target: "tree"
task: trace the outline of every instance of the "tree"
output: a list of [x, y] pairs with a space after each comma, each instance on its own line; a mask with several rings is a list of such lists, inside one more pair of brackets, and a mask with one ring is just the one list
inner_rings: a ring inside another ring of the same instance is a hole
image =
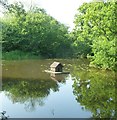
[[71, 54], [71, 47], [70, 49], [71, 43], [68, 33], [68, 27], [62, 24], [55, 19], [49, 15], [47, 14], [45, 10], [37, 7], [31, 8], [30, 10], [26, 11], [21, 3], [10, 4], [7, 14], [6, 12], [7, 16], [1, 21], [3, 25], [3, 41], [7, 41], [3, 44], [3, 51], [5, 52], [14, 51], [16, 50], [25, 52], [33, 54], [38, 56], [39, 55], [49, 58], [61, 57], [65, 57], [69, 55], [69, 51]]
[[[116, 46], [115, 45], [117, 30], [117, 24], [116, 20], [117, 12], [116, 7], [117, 9], [117, 2], [101, 2], [95, 3], [97, 2], [93, 2], [91, 3], [85, 3], [79, 8], [79, 12], [75, 17], [75, 27], [74, 32], [75, 40], [74, 44], [78, 47], [80, 42], [87, 45], [88, 49], [86, 50], [84, 51], [88, 51], [89, 48], [90, 49], [89, 54], [94, 54], [91, 64], [107, 69], [115, 69]], [[88, 55], [88, 52], [87, 53]]]

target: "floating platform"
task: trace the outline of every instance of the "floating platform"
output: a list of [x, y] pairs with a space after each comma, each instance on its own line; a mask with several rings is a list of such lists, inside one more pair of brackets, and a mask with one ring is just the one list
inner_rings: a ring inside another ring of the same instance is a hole
[[67, 71], [61, 72], [54, 72], [49, 70], [45, 70], [45, 72], [55, 74], [68, 74], [71, 73]]

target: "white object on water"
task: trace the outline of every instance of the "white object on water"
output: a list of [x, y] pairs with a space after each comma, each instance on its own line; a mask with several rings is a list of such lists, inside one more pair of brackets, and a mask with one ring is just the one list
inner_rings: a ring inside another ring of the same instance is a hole
[[90, 84], [87, 84], [87, 88], [89, 89], [90, 88]]

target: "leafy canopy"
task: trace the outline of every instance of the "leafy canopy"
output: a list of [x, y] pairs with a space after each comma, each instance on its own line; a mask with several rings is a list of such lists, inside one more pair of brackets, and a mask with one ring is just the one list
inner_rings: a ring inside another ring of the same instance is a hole
[[[83, 53], [86, 57], [89, 53], [89, 55], [94, 55], [91, 64], [98, 66], [107, 69], [107, 68], [111, 69], [115, 69], [116, 46], [115, 46], [117, 30], [117, 24], [116, 20], [117, 12], [116, 7], [117, 9], [117, 2], [106, 2], [100, 1], [102, 2], [97, 2], [85, 3], [78, 9], [79, 11], [77, 15], [76, 13], [74, 24], [75, 22], [75, 27], [73, 31], [74, 39], [74, 45], [77, 49], [76, 53], [82, 55]], [[79, 49], [80, 47], [80, 51]]]
[[68, 55], [70, 50], [70, 45], [71, 43], [68, 36], [68, 27], [62, 24], [55, 19], [49, 15], [47, 14], [45, 10], [37, 7], [34, 7], [27, 11], [24, 8], [23, 4], [21, 3], [17, 3], [9, 5], [8, 4], [6, 15], [1, 21], [2, 26], [2, 37], [3, 41], [5, 41], [3, 45], [3, 52], [17, 51], [30, 52], [35, 55], [41, 55], [48, 58], [59, 57], [64, 57]]

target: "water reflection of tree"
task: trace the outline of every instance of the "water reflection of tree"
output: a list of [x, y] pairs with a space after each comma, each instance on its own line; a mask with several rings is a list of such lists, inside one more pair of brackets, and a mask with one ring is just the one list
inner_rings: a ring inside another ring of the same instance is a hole
[[35, 106], [42, 106], [44, 105], [44, 101], [48, 95], [49, 95], [51, 90], [55, 91], [55, 92], [59, 90], [59, 86], [58, 86], [57, 82], [50, 80], [10, 80], [6, 79], [6, 81], [4, 78], [3, 83], [3, 90], [6, 91], [6, 95], [11, 99], [13, 103], [17, 103], [18, 102], [22, 104], [22, 103], [25, 104], [25, 109], [28, 110], [32, 111], [33, 110], [37, 107]]
[[76, 99], [83, 107], [84, 105], [84, 109], [90, 110], [92, 113], [92, 117], [95, 118], [115, 118], [116, 114], [115, 103], [115, 82], [114, 73], [109, 73], [111, 72], [106, 73], [99, 71], [101, 72], [94, 70], [95, 71], [91, 70], [93, 71], [86, 71], [88, 72], [80, 71], [74, 71], [74, 76], [75, 74], [76, 78], [74, 81], [73, 88], [73, 92], [76, 97]]

